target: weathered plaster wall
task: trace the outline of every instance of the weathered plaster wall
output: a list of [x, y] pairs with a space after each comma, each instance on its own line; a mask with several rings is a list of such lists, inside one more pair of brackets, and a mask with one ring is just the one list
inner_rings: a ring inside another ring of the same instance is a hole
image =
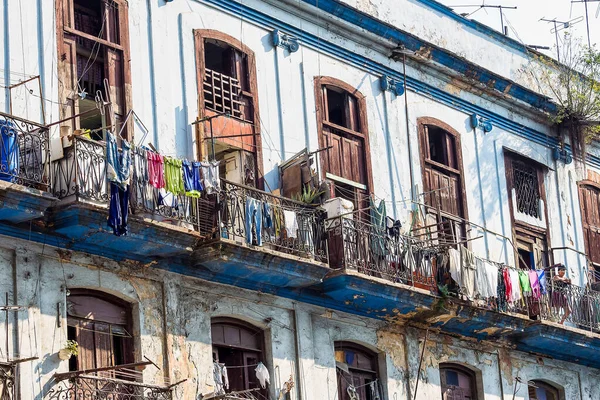
[[[388, 399], [405, 399], [414, 397], [417, 375], [419, 380], [417, 398], [440, 398], [439, 363], [457, 363], [477, 371], [480, 399], [511, 399], [516, 387], [516, 399], [527, 399], [526, 386], [516, 382], [517, 376], [523, 380], [540, 379], [562, 386], [568, 400], [593, 400], [600, 396], [596, 370], [518, 352], [489, 343], [479, 343], [429, 332], [425, 342], [426, 331], [396, 323], [389, 323], [361, 318], [255, 292], [251, 292], [150, 269], [135, 268], [127, 263], [118, 264], [108, 260], [15, 241], [4, 242], [0, 252], [0, 291], [9, 295], [9, 302], [27, 306], [27, 311], [18, 312], [18, 321], [10, 320], [9, 333], [12, 358], [39, 357], [19, 365], [21, 399], [40, 399], [53, 387], [52, 374], [68, 370], [68, 362], [58, 360], [57, 353], [67, 339], [65, 313], [66, 289], [85, 288], [103, 291], [120, 297], [133, 304], [134, 335], [136, 339], [136, 359], [149, 358], [161, 367], [161, 371], [149, 365], [144, 372], [145, 382], [152, 382], [164, 375], [172, 382], [188, 379], [175, 390], [176, 399], [196, 399], [199, 395], [213, 390], [210, 318], [223, 316], [241, 319], [263, 329], [265, 338], [265, 362], [271, 374], [270, 396], [277, 396], [282, 385], [291, 375], [296, 385], [292, 392], [292, 400], [337, 399], [334, 350], [334, 341], [351, 341], [362, 345], [378, 354], [380, 376]], [[3, 319], [0, 323], [0, 344], [5, 342], [5, 327]], [[421, 353], [424, 360], [419, 371]]]

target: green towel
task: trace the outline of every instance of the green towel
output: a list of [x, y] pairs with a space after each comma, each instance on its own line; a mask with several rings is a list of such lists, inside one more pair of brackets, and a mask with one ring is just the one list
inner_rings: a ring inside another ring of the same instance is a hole
[[176, 159], [169, 157], [165, 157], [165, 170], [166, 190], [176, 195], [184, 193], [185, 191], [183, 179], [182, 162], [181, 160]]

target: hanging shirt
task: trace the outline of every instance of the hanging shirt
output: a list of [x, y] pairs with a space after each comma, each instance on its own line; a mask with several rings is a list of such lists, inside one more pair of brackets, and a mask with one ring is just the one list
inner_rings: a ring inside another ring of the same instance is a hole
[[476, 293], [480, 298], [485, 299], [495, 296], [494, 291], [490, 289], [490, 286], [487, 274], [486, 273], [486, 268], [483, 260], [477, 257], [475, 261], [476, 268], [476, 272], [475, 283]]
[[200, 163], [201, 172], [202, 176], [202, 183], [205, 190], [207, 194], [211, 194], [220, 191], [219, 163], [217, 160], [212, 162], [204, 162]]
[[182, 162], [181, 160], [176, 159], [169, 157], [165, 157], [165, 186], [166, 190], [176, 195], [184, 193], [185, 189], [183, 181]]
[[289, 238], [297, 238], [298, 225], [296, 213], [292, 211], [284, 210], [283, 212], [284, 220], [284, 224], [288, 239]]
[[522, 290], [523, 296], [527, 297], [531, 296], [531, 287], [530, 283], [529, 276], [525, 271], [518, 271], [520, 284]]
[[458, 286], [462, 281], [461, 258], [460, 252], [453, 248], [449, 248], [448, 251], [449, 261], [448, 259], [449, 265], [449, 271], [452, 278]]
[[475, 256], [470, 250], [463, 246], [461, 246], [462, 268], [462, 283], [463, 293], [470, 299], [474, 299], [475, 293], [475, 277], [476, 273]]
[[200, 162], [190, 162], [185, 159], [182, 163], [183, 173], [183, 178], [186, 196], [199, 198], [203, 189], [200, 167]]
[[116, 138], [112, 133], [107, 131], [106, 134], [106, 153], [107, 175], [108, 180], [117, 184], [120, 188], [126, 190], [129, 183], [131, 172], [131, 146], [127, 141], [123, 140], [122, 143], [122, 150], [119, 154]]
[[510, 301], [514, 303], [519, 301], [523, 298], [522, 297], [521, 289], [519, 281], [519, 272], [511, 268], [509, 271], [510, 280], [511, 280], [512, 293]]
[[503, 278], [506, 290], [506, 300], [510, 302], [512, 297], [512, 290], [513, 290], [512, 286], [512, 282], [510, 278], [509, 268], [503, 268], [502, 271]]
[[147, 151], [148, 167], [148, 176], [150, 184], [154, 187], [160, 189], [165, 187], [164, 168], [164, 160], [162, 155], [149, 151]]
[[539, 282], [538, 274], [537, 274], [536, 270], [529, 270], [528, 273], [529, 278], [532, 291], [532, 295], [536, 300], [540, 298], [541, 296], [541, 290]]

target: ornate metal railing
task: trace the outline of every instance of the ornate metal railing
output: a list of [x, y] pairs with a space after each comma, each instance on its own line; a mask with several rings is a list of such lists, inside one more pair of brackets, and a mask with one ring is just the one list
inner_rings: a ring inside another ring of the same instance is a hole
[[282, 252], [323, 262], [327, 261], [326, 241], [323, 229], [324, 212], [315, 207], [289, 199], [277, 196], [249, 187], [236, 184], [222, 180], [221, 200], [217, 209], [219, 217], [218, 221], [221, 237], [245, 243], [249, 245], [264, 246]]
[[567, 283], [555, 282], [551, 279], [547, 286], [547, 293], [540, 298], [540, 315], [543, 320], [561, 323], [568, 323], [580, 328], [597, 332], [600, 332], [600, 293], [598, 292]]
[[342, 268], [354, 270], [367, 275], [378, 277], [394, 282], [434, 289], [437, 287], [433, 266], [433, 258], [437, 257], [438, 251], [424, 246], [422, 242], [414, 238], [402, 235], [398, 232], [387, 233], [385, 228], [379, 227], [360, 219], [358, 215], [332, 218], [325, 221], [329, 245], [329, 260], [331, 268]]
[[48, 166], [50, 158], [49, 145], [49, 131], [42, 125], [4, 113], [0, 113], [0, 180], [18, 184], [43, 190], [47, 190], [50, 179]]
[[[147, 178], [147, 174], [142, 167], [144, 154], [141, 150], [133, 150], [131, 154], [132, 158], [132, 174], [129, 188], [130, 192], [129, 210], [132, 215], [137, 215], [159, 221], [181, 225], [194, 229], [200, 230], [208, 224], [212, 227], [214, 200], [209, 198], [193, 198], [183, 194], [175, 195], [162, 191], [151, 186]], [[72, 145], [64, 150], [64, 157], [54, 162], [52, 166], [53, 183], [52, 188], [54, 195], [62, 199], [71, 198], [82, 199], [102, 204], [108, 204], [110, 197], [110, 189], [107, 179], [106, 147], [103, 142], [93, 140], [80, 137], [75, 137]]]
[[61, 382], [57, 383], [55, 387], [49, 391], [46, 397], [47, 400], [73, 400], [77, 399], [94, 400], [143, 400], [147, 399], [158, 400], [172, 400], [172, 391], [168, 388], [152, 385], [116, 379], [92, 376], [77, 376]]

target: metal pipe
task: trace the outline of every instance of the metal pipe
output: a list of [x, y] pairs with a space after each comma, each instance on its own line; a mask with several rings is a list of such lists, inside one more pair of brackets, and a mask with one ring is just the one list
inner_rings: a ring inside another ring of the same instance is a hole
[[428, 340], [429, 328], [427, 328], [425, 338], [423, 343], [423, 347], [421, 353], [420, 359], [417, 372], [417, 377], [414, 395], [413, 400], [416, 400], [418, 391], [419, 380], [420, 378], [420, 373], [423, 359], [427, 341]]
[[408, 92], [407, 88], [406, 67], [406, 54], [403, 53], [403, 81], [405, 90], [404, 92], [405, 114], [405, 120], [407, 135], [407, 142], [409, 161], [410, 187], [411, 195], [411, 201], [416, 201], [414, 182], [413, 159], [412, 153], [411, 138], [410, 130], [409, 113], [407, 96]]

